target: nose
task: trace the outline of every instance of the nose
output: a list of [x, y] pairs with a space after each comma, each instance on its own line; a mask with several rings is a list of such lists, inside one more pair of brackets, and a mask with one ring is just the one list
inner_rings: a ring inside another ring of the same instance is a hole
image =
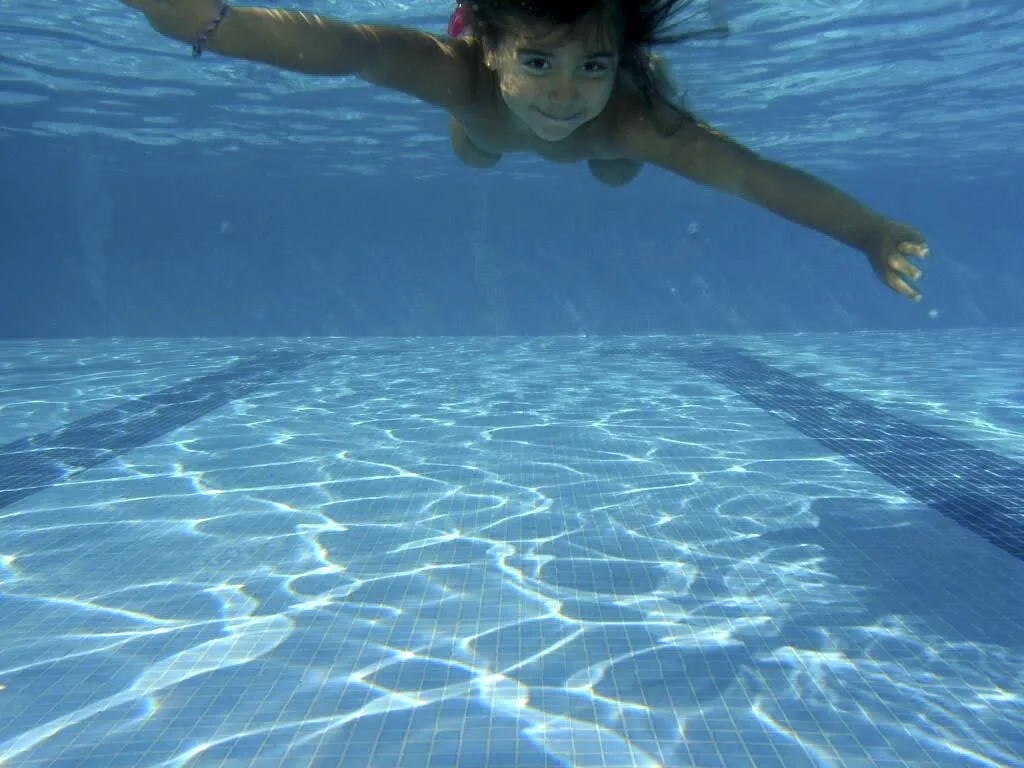
[[571, 105], [577, 102], [577, 94], [574, 82], [571, 75], [560, 75], [552, 78], [549, 93], [549, 98], [552, 104], [565, 105]]

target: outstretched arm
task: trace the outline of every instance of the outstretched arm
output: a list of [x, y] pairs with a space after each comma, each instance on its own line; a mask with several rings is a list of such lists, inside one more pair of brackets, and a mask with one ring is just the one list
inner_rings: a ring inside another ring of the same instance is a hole
[[921, 296], [909, 283], [920, 278], [921, 270], [908, 257], [925, 258], [928, 253], [927, 245], [919, 232], [911, 226], [888, 219], [827, 183], [809, 174], [762, 157], [700, 122], [685, 123], [676, 132], [666, 135], [657, 131], [648, 119], [636, 119], [623, 133], [623, 141], [629, 154], [636, 159], [656, 165], [705, 185], [737, 196], [798, 224], [825, 234], [864, 253], [880, 279], [895, 291], [915, 301]]
[[[476, 65], [470, 45], [415, 30], [398, 27], [351, 24], [304, 12], [265, 8], [231, 6], [223, 20], [207, 41], [205, 49], [226, 56], [262, 62], [281, 68], [309, 74], [328, 75], [352, 75], [381, 86], [403, 92], [429, 103], [449, 109], [462, 107], [472, 99]], [[192, 42], [218, 13], [221, 5], [217, 0], [121, 0], [126, 4], [143, 12], [155, 30], [181, 42]]]

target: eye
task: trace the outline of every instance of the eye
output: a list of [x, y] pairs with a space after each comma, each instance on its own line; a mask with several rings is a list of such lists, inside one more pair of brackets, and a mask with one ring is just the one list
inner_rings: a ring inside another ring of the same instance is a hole
[[586, 75], [594, 77], [599, 77], [608, 72], [610, 68], [607, 63], [600, 61], [592, 61], [584, 64], [583, 68]]
[[538, 56], [527, 56], [520, 59], [520, 65], [529, 70], [536, 72], [543, 72], [550, 69], [550, 63], [546, 58]]

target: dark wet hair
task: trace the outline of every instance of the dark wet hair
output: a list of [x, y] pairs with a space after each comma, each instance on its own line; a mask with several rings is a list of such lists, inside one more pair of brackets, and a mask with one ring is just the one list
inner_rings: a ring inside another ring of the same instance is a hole
[[509, 28], [524, 22], [571, 29], [591, 17], [604, 17], [618, 36], [617, 42], [621, 68], [631, 75], [649, 106], [654, 104], [655, 94], [664, 97], [682, 117], [691, 121], [696, 119], [682, 104], [681, 96], [671, 93], [670, 79], [664, 75], [652, 51], [654, 47], [702, 37], [725, 36], [729, 29], [724, 25], [690, 31], [680, 31], [677, 17], [694, 0], [460, 0], [465, 6], [468, 25], [485, 48], [493, 49], [499, 46]]

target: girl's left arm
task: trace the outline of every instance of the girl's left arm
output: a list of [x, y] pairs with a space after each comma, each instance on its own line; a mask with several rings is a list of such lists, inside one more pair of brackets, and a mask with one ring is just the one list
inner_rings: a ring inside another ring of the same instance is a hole
[[629, 122], [621, 132], [622, 150], [631, 158], [656, 165], [702, 184], [739, 197], [791, 221], [829, 236], [864, 253], [881, 280], [898, 293], [916, 301], [921, 295], [910, 284], [920, 278], [921, 271], [908, 257], [925, 258], [929, 252], [925, 240], [914, 227], [887, 218], [822, 180], [789, 166], [766, 159], [699, 121], [687, 122], [672, 133], [658, 132], [648, 117], [641, 116]]

